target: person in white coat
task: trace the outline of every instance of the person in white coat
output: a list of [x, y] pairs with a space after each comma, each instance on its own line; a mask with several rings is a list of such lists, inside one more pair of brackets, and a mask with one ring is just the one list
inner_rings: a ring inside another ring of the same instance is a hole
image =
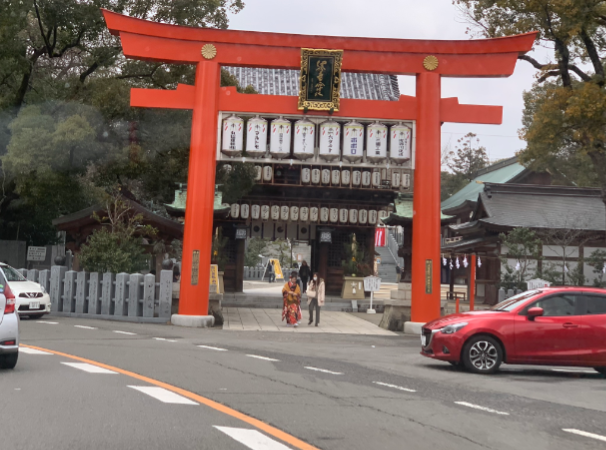
[[312, 324], [314, 317], [314, 308], [316, 312], [315, 326], [319, 326], [320, 316], [320, 310], [323, 305], [324, 307], [325, 299], [325, 283], [323, 279], [319, 277], [318, 273], [315, 273], [307, 289], [307, 301], [309, 308], [309, 321], [308, 325]]

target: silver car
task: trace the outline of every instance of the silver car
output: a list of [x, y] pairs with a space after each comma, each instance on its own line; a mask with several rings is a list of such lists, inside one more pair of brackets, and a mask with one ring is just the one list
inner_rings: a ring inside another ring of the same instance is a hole
[[11, 291], [3, 275], [0, 272], [0, 369], [13, 369], [17, 364], [19, 348], [19, 317], [15, 310], [16, 302], [15, 296]]

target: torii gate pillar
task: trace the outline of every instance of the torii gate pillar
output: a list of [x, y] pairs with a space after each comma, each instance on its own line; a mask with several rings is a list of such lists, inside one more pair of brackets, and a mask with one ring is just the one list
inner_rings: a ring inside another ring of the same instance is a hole
[[[506, 77], [513, 73], [518, 56], [530, 50], [538, 33], [483, 40], [447, 41], [353, 38], [252, 32], [175, 26], [141, 20], [102, 10], [111, 34], [120, 36], [125, 57], [136, 59], [197, 66], [195, 86], [179, 85], [176, 90], [131, 89], [131, 106], [184, 109], [193, 109], [193, 114], [184, 238], [179, 314], [173, 317], [173, 323], [192, 326], [206, 326], [213, 321], [208, 314], [217, 139], [217, 120], [219, 111], [260, 114], [302, 115], [297, 106], [297, 97], [287, 96], [238, 94], [234, 88], [220, 87], [220, 66], [232, 66], [300, 69], [302, 48], [340, 49], [344, 51], [342, 71], [351, 72], [416, 75], [417, 79], [417, 97], [401, 96], [398, 102], [389, 101], [342, 99], [339, 111], [334, 112], [333, 117], [404, 121], [416, 120], [416, 141], [413, 212], [412, 277], [412, 316], [405, 329], [418, 333], [422, 324], [440, 317], [440, 167], [441, 163], [440, 128], [442, 122], [500, 124], [503, 119], [501, 106], [459, 105], [457, 98], [441, 98], [441, 77]], [[309, 115], [328, 117], [326, 112], [310, 111]]]

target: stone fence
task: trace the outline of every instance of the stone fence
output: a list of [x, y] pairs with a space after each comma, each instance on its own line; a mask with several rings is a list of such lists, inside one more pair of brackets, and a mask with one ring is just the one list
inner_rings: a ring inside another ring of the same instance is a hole
[[173, 270], [162, 270], [160, 274], [160, 282], [156, 283], [156, 276], [151, 274], [106, 273], [69, 271], [63, 266], [52, 266], [50, 270], [19, 270], [28, 280], [40, 283], [49, 294], [51, 301], [51, 310], [53, 314], [81, 317], [99, 318], [140, 322], [156, 322], [163, 323], [170, 320], [173, 294]]

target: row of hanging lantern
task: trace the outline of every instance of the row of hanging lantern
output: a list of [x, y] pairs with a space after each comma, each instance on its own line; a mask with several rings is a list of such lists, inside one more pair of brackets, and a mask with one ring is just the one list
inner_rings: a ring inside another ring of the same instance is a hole
[[[461, 267], [467, 268], [470, 264], [468, 260], [467, 255], [463, 255], [462, 260], [460, 256], [446, 256], [442, 255], [442, 265], [445, 267], [449, 267], [450, 270], [453, 270], [453, 268], [459, 269]], [[481, 257], [477, 256], [477, 266], [479, 269], [482, 265]]]
[[[304, 118], [293, 123], [281, 116], [270, 123], [257, 115], [246, 122], [246, 154], [253, 158], [264, 158], [267, 152], [267, 136], [269, 131], [269, 154], [276, 159], [293, 158], [304, 161], [314, 157], [316, 145], [316, 129], [319, 136], [319, 158], [329, 162], [341, 159], [351, 163], [361, 162], [364, 156], [364, 143], [366, 143], [366, 161], [374, 163], [391, 161], [396, 164], [403, 164], [411, 159], [412, 131], [410, 126], [400, 122], [389, 127], [377, 121], [366, 126], [366, 139], [364, 139], [364, 125], [353, 120], [342, 125], [331, 118], [317, 126], [312, 122]], [[243, 119], [233, 114], [223, 121], [221, 150], [226, 156], [237, 157], [242, 155], [244, 148], [244, 136], [245, 124]], [[388, 139], [389, 141], [390, 155], [388, 156]], [[293, 147], [291, 157], [291, 144]]]
[[376, 225], [379, 219], [385, 218], [390, 214], [385, 210], [372, 210], [352, 208], [331, 208], [324, 206], [311, 206], [265, 205], [242, 203], [243, 204], [236, 203], [232, 204], [223, 204], [224, 207], [228, 207], [230, 217], [237, 219], [247, 219], [267, 221], [269, 220], [278, 221], [285, 221], [308, 223], [332, 223], [370, 225]]

